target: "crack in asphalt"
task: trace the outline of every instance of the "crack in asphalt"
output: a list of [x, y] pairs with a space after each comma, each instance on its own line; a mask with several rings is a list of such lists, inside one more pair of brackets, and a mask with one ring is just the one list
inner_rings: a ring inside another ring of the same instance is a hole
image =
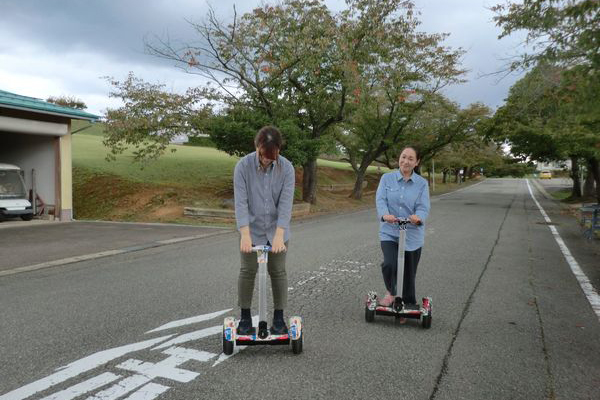
[[[555, 384], [555, 380], [551, 369], [550, 356], [547, 345], [543, 321], [539, 307], [537, 293], [534, 281], [535, 274], [533, 270], [533, 264], [532, 259], [533, 247], [531, 241], [532, 234], [531, 233], [530, 223], [527, 224], [528, 240], [529, 266], [529, 283], [534, 297], [533, 301], [539, 325], [541, 342], [546, 370], [546, 386], [547, 398], [550, 400], [556, 400]], [[523, 205], [528, 221], [530, 217], [526, 203], [527, 203], [527, 197], [523, 197]]]
[[430, 396], [429, 395], [429, 400], [434, 400], [438, 393], [441, 382], [448, 372], [448, 365], [452, 352], [453, 347], [459, 334], [464, 320], [469, 311], [473, 298], [479, 287], [482, 279], [489, 265], [499, 241], [501, 232], [510, 210], [517, 197], [516, 193], [506, 209], [506, 211], [502, 221], [499, 227], [496, 239], [489, 254], [485, 264], [475, 285], [465, 304], [458, 324], [453, 334], [453, 336], [447, 351], [444, 357], [441, 370], [436, 379], [434, 387]]

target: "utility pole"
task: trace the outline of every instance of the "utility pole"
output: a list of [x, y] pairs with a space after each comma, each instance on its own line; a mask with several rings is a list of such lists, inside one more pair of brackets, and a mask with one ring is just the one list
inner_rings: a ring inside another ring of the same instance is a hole
[[432, 176], [433, 174], [432, 181], [432, 192], [435, 192], [435, 167], [434, 158], [432, 158]]

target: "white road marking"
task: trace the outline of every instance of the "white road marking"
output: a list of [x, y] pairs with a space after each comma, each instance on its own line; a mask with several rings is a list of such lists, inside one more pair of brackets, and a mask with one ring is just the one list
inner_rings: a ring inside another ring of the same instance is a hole
[[[588, 278], [582, 270], [559, 234], [555, 226], [551, 225], [548, 225], [559, 247], [577, 280], [585, 295], [593, 310], [596, 314], [600, 321], [600, 297]], [[537, 200], [534, 195], [528, 180], [526, 180], [529, 191], [532, 198], [547, 223], [551, 223], [552, 221]]]
[[86, 400], [113, 400], [117, 399], [138, 388], [150, 382], [152, 378], [142, 375], [133, 375], [118, 382], [114, 385], [100, 392], [93, 396], [88, 397]]
[[40, 400], [71, 400], [83, 394], [101, 387], [121, 378], [121, 376], [108, 372], [92, 378], [46, 397]]
[[201, 362], [206, 362], [217, 356], [217, 354], [199, 350], [177, 347], [172, 347], [162, 352], [162, 353], [167, 354], [172, 356], [171, 358], [177, 362], [177, 366], [189, 360], [193, 360]]
[[153, 400], [161, 394], [171, 388], [170, 387], [151, 382], [141, 388], [137, 391], [133, 393], [128, 397], [124, 400]]
[[197, 350], [178, 347], [172, 347], [162, 352], [171, 356], [157, 363], [144, 362], [134, 359], [129, 359], [116, 367], [141, 374], [152, 379], [158, 377], [186, 383], [196, 378], [200, 374], [177, 367], [190, 360], [205, 362], [217, 356], [217, 354]]
[[228, 312], [233, 309], [224, 310], [208, 314], [187, 318], [170, 322], [152, 330], [146, 332], [146, 334], [150, 333], [182, 326], [201, 322], [215, 318]]
[[157, 338], [118, 347], [98, 352], [84, 358], [62, 367], [58, 368], [56, 373], [26, 385], [0, 396], [0, 400], [21, 400], [46, 389], [107, 363], [128, 353], [148, 348], [173, 336], [174, 335], [168, 335]]
[[172, 380], [183, 383], [186, 383], [194, 379], [200, 375], [198, 373], [178, 368], [172, 365], [164, 365], [168, 363], [160, 362], [156, 363], [146, 362], [135, 359], [129, 359], [118, 365], [117, 368], [123, 369], [129, 371], [138, 373], [150, 379], [150, 380], [158, 377]]

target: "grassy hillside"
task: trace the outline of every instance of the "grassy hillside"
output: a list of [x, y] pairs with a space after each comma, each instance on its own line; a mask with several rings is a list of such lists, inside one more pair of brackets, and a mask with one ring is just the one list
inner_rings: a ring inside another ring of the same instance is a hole
[[[107, 162], [105, 158], [109, 151], [102, 145], [102, 124], [94, 124], [89, 128], [76, 132], [73, 137], [74, 199], [74, 211], [76, 219], [99, 219], [137, 221], [155, 221], [193, 223], [198, 221], [183, 216], [183, 206], [222, 207], [233, 197], [232, 182], [233, 170], [238, 159], [212, 148], [173, 145], [161, 158], [145, 166], [132, 162], [133, 156], [129, 151], [118, 157], [116, 161]], [[315, 212], [322, 212], [373, 205], [373, 193], [376, 187], [379, 175], [373, 167], [365, 199], [358, 201], [348, 199], [350, 189], [333, 192], [318, 190], [319, 205], [313, 208]], [[353, 184], [354, 174], [348, 164], [339, 162], [318, 160], [318, 183], [324, 185], [332, 184]], [[301, 197], [301, 169], [296, 170], [296, 199]], [[73, 124], [73, 132], [88, 125], [85, 121]]]

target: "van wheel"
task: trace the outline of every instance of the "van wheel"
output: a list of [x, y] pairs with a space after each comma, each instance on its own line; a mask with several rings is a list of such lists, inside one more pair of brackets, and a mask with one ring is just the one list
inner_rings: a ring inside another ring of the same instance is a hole
[[21, 219], [24, 221], [31, 221], [33, 219], [33, 215], [29, 214], [31, 215], [21, 215]]

